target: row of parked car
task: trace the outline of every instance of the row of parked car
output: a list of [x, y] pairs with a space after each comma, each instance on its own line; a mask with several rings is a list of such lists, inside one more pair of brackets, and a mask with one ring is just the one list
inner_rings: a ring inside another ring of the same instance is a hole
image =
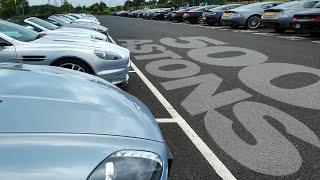
[[164, 140], [158, 125], [150, 111], [140, 100], [125, 92], [114, 84], [121, 85], [128, 83], [130, 64], [130, 51], [126, 49], [108, 41], [108, 28], [101, 26], [99, 21], [93, 16], [85, 14], [57, 14], [43, 19], [32, 17], [17, 21], [0, 20], [0, 123], [0, 160], [0, 179], [31, 179], [35, 180], [52, 179], [66, 179], [111, 180], [118, 179], [163, 180], [167, 179], [172, 158]]
[[316, 33], [320, 32], [320, 0], [301, 0], [297, 1], [293, 1], [285, 3], [281, 2], [260, 2], [248, 4], [247, 5], [241, 4], [213, 5], [205, 6], [181, 7], [178, 9], [171, 8], [149, 9], [114, 12], [112, 15], [158, 20], [164, 20], [181, 22], [185, 21], [191, 23], [199, 23], [211, 25], [227, 25], [233, 28], [244, 27], [251, 29], [255, 29], [263, 26], [264, 27], [271, 28], [278, 32], [284, 32], [290, 29], [300, 33]]

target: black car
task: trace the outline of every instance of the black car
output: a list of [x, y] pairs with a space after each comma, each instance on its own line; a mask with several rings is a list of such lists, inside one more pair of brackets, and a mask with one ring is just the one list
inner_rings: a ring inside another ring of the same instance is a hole
[[244, 4], [226, 4], [228, 5], [224, 5], [210, 9], [202, 13], [202, 18], [201, 16], [200, 22], [205, 24], [212, 25], [216, 24], [221, 25], [222, 25], [222, 23], [221, 18], [223, 14], [226, 10], [230, 10], [241, 6]]
[[165, 19], [165, 15], [172, 10], [170, 9], [172, 8], [162, 8], [164, 9], [160, 9], [150, 14], [151, 18], [151, 19], [156, 20], [163, 20]]
[[182, 8], [176, 11], [173, 11], [171, 17], [172, 21], [184, 22], [182, 21], [184, 21], [183, 17], [184, 13], [188, 12], [190, 10], [198, 8], [200, 6], [192, 6], [194, 7]]
[[320, 33], [320, 5], [319, 3], [319, 7], [315, 9], [310, 10], [301, 12], [294, 15], [292, 22], [292, 27], [296, 32], [303, 33], [312, 33], [310, 34]]
[[192, 24], [197, 23], [199, 22], [200, 18], [201, 17], [203, 12], [209, 9], [214, 8], [219, 6], [217, 5], [208, 5], [210, 6], [197, 7], [199, 8], [188, 10], [190, 11], [185, 12], [183, 16], [183, 20], [188, 22]]

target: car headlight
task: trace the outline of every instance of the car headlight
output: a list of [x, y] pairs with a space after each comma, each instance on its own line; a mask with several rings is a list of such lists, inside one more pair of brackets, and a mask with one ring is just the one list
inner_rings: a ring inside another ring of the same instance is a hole
[[102, 59], [107, 60], [114, 60], [123, 59], [120, 55], [112, 54], [113, 53], [103, 51], [95, 50], [94, 52], [96, 56]]
[[163, 163], [159, 155], [151, 152], [131, 150], [124, 150], [115, 153], [110, 156], [100, 163], [89, 176], [88, 180], [148, 180], [160, 180], [162, 173], [163, 167]]

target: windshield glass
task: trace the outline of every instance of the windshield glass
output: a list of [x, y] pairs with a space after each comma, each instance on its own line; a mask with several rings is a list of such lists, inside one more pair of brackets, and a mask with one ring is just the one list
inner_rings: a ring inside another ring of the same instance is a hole
[[224, 5], [220, 6], [210, 9], [210, 11], [219, 10], [226, 10], [231, 7], [233, 7], [242, 6], [240, 4], [238, 5], [232, 5], [228, 4], [230, 5]]
[[302, 4], [305, 2], [294, 1], [292, 2], [285, 3], [277, 6], [276, 5], [277, 10], [278, 8], [281, 9], [291, 9], [299, 7], [302, 7]]
[[39, 34], [36, 32], [28, 29], [22, 26], [12, 23], [5, 21], [0, 21], [0, 32], [10, 37], [19, 41], [27, 42], [35, 40], [38, 36]]
[[254, 4], [250, 4], [239, 7], [234, 9], [235, 10], [242, 10], [255, 9], [259, 8], [265, 3], [252, 3]]
[[56, 16], [54, 17], [60, 20], [66, 22], [64, 23], [69, 23], [69, 25], [72, 21], [62, 16]]
[[63, 19], [56, 16], [50, 16], [49, 18], [53, 19], [53, 20], [62, 24], [69, 24], [71, 23]]
[[27, 19], [31, 22], [32, 22], [41, 26], [49, 30], [54, 30], [59, 28], [59, 27], [53, 24], [38, 18], [31, 18]]

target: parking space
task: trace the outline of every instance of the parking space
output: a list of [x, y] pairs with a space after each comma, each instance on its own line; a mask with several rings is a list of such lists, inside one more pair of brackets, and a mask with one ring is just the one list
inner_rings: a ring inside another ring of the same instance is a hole
[[[317, 121], [320, 117], [319, 106], [319, 51], [318, 38], [296, 35], [289, 32], [281, 35], [266, 29], [250, 30], [242, 29], [238, 30], [222, 27], [215, 27], [158, 21], [126, 18], [120, 17], [99, 17], [101, 23], [109, 27], [111, 36], [120, 44], [130, 49], [132, 55], [131, 60], [151, 84], [142, 81], [154, 96], [145, 94], [144, 91], [128, 90], [140, 98], [145, 99], [154, 98], [162, 104], [161, 100], [152, 88], [156, 89], [172, 107], [186, 123], [166, 123], [160, 125], [168, 145], [172, 150], [177, 162], [171, 176], [174, 179], [234, 179], [320, 179], [318, 160], [320, 152], [320, 127]], [[194, 134], [196, 138], [186, 132], [186, 124]], [[192, 172], [183, 170], [196, 167], [201, 167]], [[184, 160], [188, 156], [199, 160], [190, 161]], [[132, 81], [136, 82], [136, 75], [132, 75]], [[156, 108], [153, 112], [158, 116]], [[144, 100], [147, 105], [149, 100]]]
[[184, 26], [189, 26], [193, 27], [204, 28], [219, 31], [230, 31], [238, 33], [245, 33], [260, 36], [265, 36], [269, 38], [271, 37], [278, 38], [291, 41], [300, 41], [302, 40], [307, 41], [313, 43], [319, 43], [320, 39], [319, 35], [311, 35], [306, 33], [304, 34], [297, 34], [297, 33], [293, 31], [289, 31], [282, 33], [278, 33], [273, 30], [264, 28], [263, 27], [256, 29], [253, 30], [247, 29], [243, 27], [237, 28], [237, 29], [226, 26], [217, 26], [219, 25], [212, 26], [204, 24], [195, 24], [183, 23], [167, 21], [147, 20], [143, 19], [139, 19], [139, 20], [144, 21], [151, 21], [157, 23], [171, 24], [175, 25]]

